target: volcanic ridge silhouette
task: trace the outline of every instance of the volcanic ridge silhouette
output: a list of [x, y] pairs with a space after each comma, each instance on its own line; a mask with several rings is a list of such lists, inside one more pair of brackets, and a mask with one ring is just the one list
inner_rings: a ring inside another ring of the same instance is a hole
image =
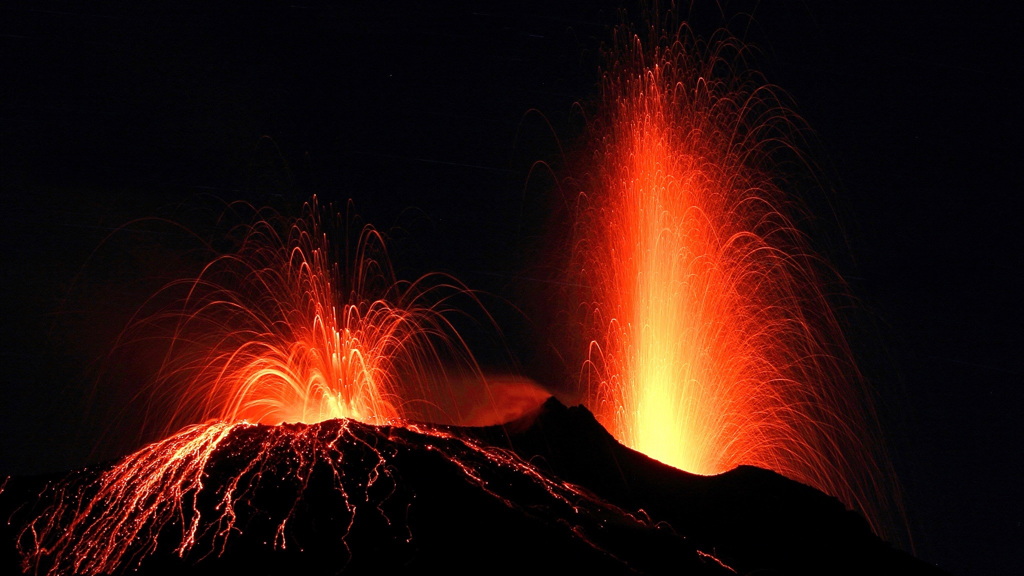
[[[332, 420], [312, 425], [254, 426], [233, 429], [205, 464], [202, 486], [183, 514], [158, 530], [152, 550], [132, 555], [114, 571], [146, 575], [279, 574], [503, 573], [684, 574], [872, 574], [939, 575], [945, 573], [875, 537], [864, 518], [823, 493], [769, 471], [745, 466], [717, 476], [698, 476], [664, 465], [618, 443], [583, 406], [567, 407], [552, 397], [535, 411], [505, 425], [484, 427], [372, 426], [349, 420]], [[68, 573], [54, 557], [26, 563], [32, 536], [23, 529], [31, 520], [49, 512], [54, 486], [86, 486], [111, 464], [72, 471], [63, 477], [11, 477], [0, 483], [0, 509], [4, 517], [0, 573]], [[295, 453], [286, 438], [297, 433], [332, 444], [341, 457], [329, 461]], [[196, 544], [182, 554], [178, 549], [190, 513], [201, 517]], [[233, 490], [233, 520], [225, 531], [222, 494]], [[250, 466], [259, 453], [260, 467]]]

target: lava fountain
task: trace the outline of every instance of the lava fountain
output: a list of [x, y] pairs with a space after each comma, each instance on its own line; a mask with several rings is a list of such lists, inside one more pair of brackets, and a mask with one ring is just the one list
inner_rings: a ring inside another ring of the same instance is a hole
[[314, 423], [339, 417], [380, 425], [423, 416], [423, 406], [444, 393], [449, 370], [480, 375], [472, 355], [450, 320], [457, 310], [449, 303], [457, 297], [479, 304], [471, 292], [450, 276], [430, 273], [414, 281], [397, 281], [389, 260], [383, 235], [370, 225], [362, 226], [354, 242], [347, 241], [339, 254], [330, 246], [321, 208], [315, 198], [305, 206], [303, 216], [290, 225], [264, 210], [252, 222], [239, 225], [230, 236], [237, 239], [237, 248], [214, 258], [196, 277], [171, 283], [151, 302], [172, 302], [153, 311], [145, 307], [124, 335], [121, 348], [159, 340], [167, 346], [153, 386], [147, 389], [171, 431], [191, 423], [216, 419], [276, 425], [285, 422]]
[[600, 422], [623, 443], [675, 467], [701, 474], [718, 474], [745, 463], [768, 469], [823, 490], [874, 518], [881, 479], [870, 445], [872, 430], [861, 381], [826, 290], [839, 279], [813, 251], [798, 225], [802, 214], [787, 193], [786, 173], [809, 168], [792, 139], [799, 134], [800, 122], [758, 74], [743, 69], [744, 45], [727, 37], [701, 42], [684, 26], [677, 35], [651, 33], [649, 42], [623, 29], [603, 75], [601, 109], [592, 123], [594, 151], [580, 189], [570, 281], [583, 289], [578, 319], [588, 345], [580, 377], [582, 394]]
[[[263, 514], [274, 528], [268, 539], [279, 550], [289, 545], [288, 527], [309, 483], [332, 485], [347, 519], [336, 529], [340, 547], [356, 518], [357, 502], [369, 502], [370, 514], [384, 513], [369, 494], [380, 479], [389, 477], [386, 451], [375, 449], [377, 431], [443, 410], [448, 375], [476, 374], [476, 384], [487, 386], [469, 350], [452, 322], [452, 299], [461, 296], [479, 304], [472, 292], [447, 275], [432, 274], [411, 282], [395, 280], [381, 234], [368, 225], [360, 228], [357, 240], [336, 257], [328, 243], [321, 209], [315, 198], [304, 206], [303, 216], [291, 225], [265, 210], [233, 230], [236, 247], [215, 257], [196, 277], [169, 284], [140, 309], [117, 345], [127, 351], [158, 347], [165, 349], [153, 383], [142, 390], [150, 407], [146, 417], [162, 422], [162, 439], [145, 446], [111, 466], [56, 482], [40, 496], [37, 514], [25, 524], [17, 541], [25, 572], [50, 574], [103, 574], [136, 568], [169, 540], [176, 556], [199, 558], [224, 552], [231, 534], [243, 531], [238, 516], [251, 512], [252, 489], [263, 484], [287, 484], [295, 506], [275, 514]], [[219, 485], [205, 486], [224, 460], [241, 462]], [[425, 434], [445, 434], [440, 428], [410, 425]], [[452, 455], [451, 461], [468, 472], [474, 468]], [[326, 480], [311, 481], [316, 469]]]

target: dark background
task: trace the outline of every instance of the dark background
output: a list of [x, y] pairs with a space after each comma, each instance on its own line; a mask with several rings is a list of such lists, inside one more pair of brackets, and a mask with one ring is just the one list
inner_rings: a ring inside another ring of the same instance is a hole
[[[216, 9], [201, 3], [83, 8], [76, 3], [5, 3], [0, 11], [0, 135], [3, 298], [0, 473], [26, 474], [67, 469], [128, 449], [111, 431], [112, 413], [132, 393], [128, 384], [94, 388], [111, 341], [144, 297], [200, 258], [195, 239], [157, 217], [180, 223], [201, 238], [216, 239], [224, 201], [244, 200], [294, 214], [311, 193], [342, 206], [351, 197], [361, 218], [393, 233], [392, 258], [403, 279], [436, 270], [452, 273], [473, 288], [484, 290], [508, 341], [506, 351], [478, 351], [491, 370], [521, 372], [552, 388], [563, 388], [572, 368], [560, 365], [547, 318], [530, 317], [557, 288], [546, 279], [563, 246], [550, 246], [548, 229], [564, 222], [563, 206], [573, 191], [561, 187], [584, 124], [572, 106], [598, 96], [599, 49], [620, 19], [615, 2], [410, 3], [376, 8], [330, 7], [312, 3], [262, 3], [247, 10]], [[722, 8], [703, 2], [685, 10], [703, 36], [722, 25], [760, 49], [758, 68], [790, 94], [820, 142], [813, 152], [830, 186], [827, 195], [803, 198], [818, 218], [810, 225], [819, 249], [835, 262], [861, 305], [847, 319], [852, 344], [878, 400], [918, 555], [956, 574], [1014, 574], [1024, 571], [1021, 484], [1022, 344], [1021, 146], [1019, 12], [951, 2], [854, 2], [765, 4], [727, 1]]]

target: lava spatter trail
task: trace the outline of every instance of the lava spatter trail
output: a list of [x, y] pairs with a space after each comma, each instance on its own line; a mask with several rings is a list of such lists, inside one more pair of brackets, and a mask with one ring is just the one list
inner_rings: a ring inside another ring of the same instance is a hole
[[570, 298], [579, 303], [578, 324], [587, 344], [580, 377], [582, 395], [601, 423], [622, 442], [668, 464], [699, 474], [716, 474], [747, 464], [769, 469], [815, 487], [878, 520], [878, 502], [888, 497], [871, 444], [875, 434], [862, 382], [829, 299], [841, 281], [813, 251], [798, 225], [803, 215], [788, 192], [789, 179], [815, 173], [793, 143], [803, 126], [761, 76], [744, 68], [745, 46], [728, 36], [701, 41], [687, 27], [665, 34], [652, 27], [646, 38], [622, 28], [603, 75], [601, 102], [591, 122], [593, 151], [582, 171], [569, 283], [583, 288]]
[[[218, 422], [194, 426], [144, 448], [90, 477], [71, 477], [47, 490], [35, 507], [42, 509], [21, 533], [19, 540], [24, 571], [39, 574], [110, 574], [134, 570], [157, 573], [202, 562], [209, 568], [225, 555], [233, 555], [228, 566], [254, 565], [271, 572], [358, 573], [396, 570], [437, 551], [418, 549], [418, 539], [429, 538], [432, 543], [453, 538], [451, 555], [432, 561], [462, 573], [455, 565], [478, 556], [478, 547], [500, 547], [501, 529], [524, 530], [561, 553], [574, 548], [572, 566], [617, 567], [621, 570], [666, 562], [663, 557], [616, 560], [620, 550], [631, 554], [638, 540], [657, 541], [672, 553], [671, 566], [689, 567], [696, 574], [728, 574], [732, 570], [670, 530], [659, 530], [649, 519], [623, 511], [584, 490], [545, 474], [509, 450], [482, 444], [456, 429], [413, 424], [403, 427], [369, 425], [345, 418], [312, 424], [265, 425]], [[510, 526], [493, 525], [505, 509]], [[439, 497], [449, 493], [460, 495], [457, 504]], [[237, 559], [241, 555], [252, 555], [248, 562]]]
[[[191, 426], [165, 440], [146, 446], [95, 477], [58, 483], [41, 496], [43, 501], [50, 500], [46, 509], [21, 532], [19, 543], [25, 572], [53, 574], [93, 574], [110, 573], [129, 564], [138, 565], [142, 558], [156, 550], [161, 532], [175, 519], [179, 521], [180, 541], [175, 549], [181, 554], [194, 546], [200, 516], [196, 507], [196, 497], [202, 489], [206, 465], [221, 442], [235, 427], [251, 425], [216, 422]], [[223, 514], [233, 514], [233, 507], [227, 505]]]

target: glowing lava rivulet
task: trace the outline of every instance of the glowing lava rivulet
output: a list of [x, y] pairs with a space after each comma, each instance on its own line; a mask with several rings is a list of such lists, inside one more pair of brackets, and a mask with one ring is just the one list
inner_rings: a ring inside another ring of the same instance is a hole
[[598, 420], [624, 444], [683, 470], [713, 475], [747, 464], [769, 469], [818, 488], [875, 518], [880, 479], [872, 452], [870, 419], [857, 371], [826, 291], [835, 275], [811, 252], [795, 218], [801, 215], [785, 192], [784, 171], [808, 169], [792, 141], [801, 125], [759, 75], [743, 69], [744, 47], [729, 38], [702, 42], [684, 27], [677, 35], [652, 33], [648, 41], [624, 30], [603, 77], [601, 108], [592, 123], [594, 155], [587, 157], [576, 226], [570, 283], [583, 287], [578, 321], [589, 345], [581, 375], [581, 390]]

